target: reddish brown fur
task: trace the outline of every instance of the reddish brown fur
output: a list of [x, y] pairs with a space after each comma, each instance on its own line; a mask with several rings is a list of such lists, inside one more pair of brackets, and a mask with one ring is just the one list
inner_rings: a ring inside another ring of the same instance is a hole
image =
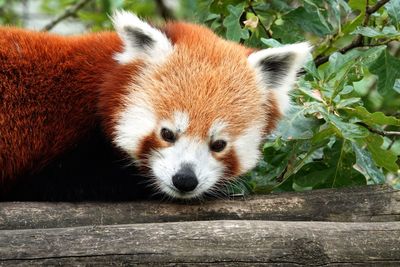
[[[130, 83], [135, 83], [140, 68], [145, 63], [137, 61], [131, 64], [119, 65], [111, 58], [114, 53], [121, 50], [121, 42], [115, 33], [92, 34], [75, 37], [62, 37], [49, 34], [32, 32], [11, 28], [0, 28], [0, 180], [8, 179], [41, 167], [53, 158], [66, 150], [89, 132], [98, 120], [97, 109], [104, 118], [105, 130], [112, 138], [118, 111], [122, 109], [124, 96], [128, 93]], [[254, 74], [249, 68], [246, 59], [251, 50], [237, 44], [223, 40], [204, 27], [182, 23], [171, 23], [166, 25], [165, 32], [175, 45], [176, 51], [166, 65], [156, 71], [154, 78], [143, 83], [143, 88], [154, 97], [154, 105], [159, 119], [170, 119], [177, 106], [189, 112], [190, 120], [194, 122], [189, 125], [188, 134], [202, 138], [207, 136], [209, 128], [216, 119], [221, 119], [230, 124], [229, 134], [234, 137], [239, 135], [253, 122], [265, 122], [267, 133], [274, 127], [280, 114], [273, 99], [265, 104], [257, 87]], [[232, 149], [219, 158], [231, 171], [234, 176], [240, 171], [237, 156]], [[142, 142], [141, 155], [147, 154], [151, 148], [159, 148], [163, 146], [157, 134], [153, 133], [150, 137]], [[189, 73], [197, 72], [196, 83], [187, 78]], [[196, 97], [196, 101], [189, 100]]]
[[267, 134], [271, 133], [271, 131], [275, 129], [279, 120], [282, 116], [282, 114], [277, 104], [277, 100], [276, 100], [274, 95], [271, 91], [266, 99], [268, 99], [266, 104], [265, 105], [265, 111], [267, 115], [267, 123], [265, 124], [264, 133]]
[[227, 179], [231, 178], [240, 174], [240, 170], [238, 158], [234, 150], [230, 150], [230, 151], [224, 154], [223, 157], [219, 158], [220, 161], [222, 161], [225, 167], [225, 175]]
[[[260, 119], [260, 114], [264, 113], [262, 106], [261, 93], [256, 84], [254, 74], [247, 64], [248, 49], [235, 43], [229, 42], [217, 37], [213, 32], [206, 28], [182, 23], [167, 24], [166, 31], [168, 35], [176, 45], [176, 51], [165, 66], [157, 72], [164, 77], [163, 84], [156, 83], [154, 87], [150, 84], [148, 90], [175, 90], [177, 94], [160, 94], [155, 101], [160, 118], [167, 118], [173, 114], [173, 108], [182, 107], [184, 111], [189, 111], [189, 116], [194, 123], [190, 124], [188, 134], [198, 136], [202, 138], [206, 137], [211, 126], [218, 118], [230, 123], [229, 131], [232, 136], [237, 136], [253, 122]], [[193, 82], [192, 73], [196, 73], [195, 79], [196, 83]], [[181, 70], [178, 74], [175, 69]], [[187, 62], [192, 62], [188, 67]], [[196, 101], [190, 101], [193, 97]]]
[[103, 127], [106, 133], [110, 138], [115, 138], [113, 128], [116, 122], [116, 115], [118, 111], [122, 108], [124, 96], [129, 93], [128, 84], [132, 82], [135, 82], [135, 78], [139, 72], [140, 67], [142, 66], [142, 62], [134, 62], [134, 63], [122, 65], [116, 64], [109, 72], [105, 73], [104, 82], [101, 86], [100, 95], [99, 93], [98, 111], [102, 118], [107, 118], [102, 120]]
[[[252, 50], [237, 44], [218, 38], [215, 34], [205, 27], [183, 23], [170, 23], [165, 27], [165, 32], [175, 45], [175, 51], [166, 64], [157, 70], [152, 78], [141, 82], [150, 96], [159, 120], [171, 119], [175, 111], [184, 111], [189, 113], [190, 123], [186, 135], [198, 137], [203, 140], [207, 140], [210, 127], [218, 118], [229, 124], [228, 130], [231, 137], [235, 138], [251, 125], [258, 123], [265, 124], [264, 132], [269, 132], [274, 128], [281, 115], [272, 94], [267, 96], [267, 103], [263, 100], [261, 92], [256, 83], [254, 73], [247, 64], [247, 57]], [[240, 174], [240, 168], [237, 156], [233, 150], [214, 156], [219, 160], [230, 170], [229, 176]], [[152, 136], [160, 137], [152, 132]]]
[[167, 143], [164, 141], [160, 140], [156, 133], [153, 132], [152, 134], [146, 137], [142, 140], [140, 148], [139, 147], [138, 157], [141, 161], [139, 165], [143, 170], [148, 171], [149, 157], [153, 151], [162, 148], [164, 148], [171, 144]]
[[12, 28], [0, 28], [0, 149], [0, 181], [37, 169], [46, 164], [49, 160], [63, 152], [88, 133], [96, 122], [96, 110], [99, 85], [103, 82], [103, 74], [108, 72], [116, 65], [111, 57], [113, 53], [121, 49], [121, 42], [115, 33], [104, 33], [73, 37], [61, 37], [50, 34], [33, 32]]

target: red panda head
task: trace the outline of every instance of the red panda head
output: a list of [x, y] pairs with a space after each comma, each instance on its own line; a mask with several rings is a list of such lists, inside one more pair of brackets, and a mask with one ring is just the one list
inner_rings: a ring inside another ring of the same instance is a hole
[[162, 30], [156, 29], [129, 12], [117, 12], [113, 18], [115, 28], [123, 43], [123, 50], [115, 55], [116, 62], [124, 69], [132, 70], [130, 82], [125, 85], [117, 108], [111, 118], [112, 124], [111, 129], [114, 143], [133, 158], [141, 167], [146, 167], [159, 190], [173, 197], [180, 198], [193, 198], [214, 190], [218, 185], [248, 171], [255, 166], [260, 154], [259, 149], [263, 136], [274, 128], [276, 122], [289, 105], [288, 92], [295, 81], [296, 75], [310, 49], [308, 43], [302, 43], [258, 51], [253, 51], [240, 45], [223, 40], [204, 27], [185, 23], [170, 23]]

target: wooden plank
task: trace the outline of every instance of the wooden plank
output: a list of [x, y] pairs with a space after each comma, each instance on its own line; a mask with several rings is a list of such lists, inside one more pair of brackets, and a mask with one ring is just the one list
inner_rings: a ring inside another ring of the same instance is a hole
[[370, 186], [365, 187], [329, 190], [318, 190], [301, 193], [287, 193], [253, 196], [247, 198], [206, 201], [202, 203], [177, 203], [155, 202], [93, 203], [74, 203], [6, 202], [0, 203], [0, 229], [15, 229], [48, 228], [93, 225], [128, 224], [137, 223], [187, 221], [212, 220], [229, 220], [233, 219], [250, 220], [323, 221], [364, 222], [393, 221], [400, 221], [400, 192], [384, 186]]
[[65, 264], [72, 265], [82, 264], [103, 265], [107, 264], [120, 265], [144, 264], [161, 265], [181, 263], [235, 265], [239, 264], [314, 265], [362, 265], [383, 264], [387, 266], [400, 264], [400, 222], [381, 223], [291, 222], [265, 221], [222, 221], [211, 221], [137, 224], [126, 225], [23, 230], [8, 230], [0, 231], [0, 265], [20, 265], [24, 266]]

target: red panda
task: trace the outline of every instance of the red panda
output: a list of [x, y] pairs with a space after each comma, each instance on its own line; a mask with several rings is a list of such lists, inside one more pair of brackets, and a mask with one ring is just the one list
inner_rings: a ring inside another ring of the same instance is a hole
[[141, 20], [131, 12], [119, 11], [113, 17], [113, 23], [117, 33], [105, 32], [72, 37], [64, 37], [46, 33], [32, 32], [14, 28], [0, 28], [0, 180], [3, 184], [40, 169], [80, 140], [99, 122], [115, 147], [127, 154], [140, 167], [144, 170], [158, 190], [174, 198], [195, 198], [248, 171], [255, 166], [260, 154], [259, 149], [263, 136], [272, 131], [289, 104], [288, 93], [310, 49], [307, 42], [257, 51], [220, 38], [203, 26], [179, 22], [169, 22], [162, 28], [156, 28]]

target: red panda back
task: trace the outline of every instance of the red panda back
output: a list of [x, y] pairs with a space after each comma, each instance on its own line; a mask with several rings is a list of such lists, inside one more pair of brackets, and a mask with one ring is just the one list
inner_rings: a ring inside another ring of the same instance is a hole
[[8, 27], [0, 29], [0, 182], [41, 167], [53, 158], [76, 143], [91, 130], [96, 121], [96, 110], [99, 85], [102, 81], [103, 73], [107, 72], [114, 64], [112, 54], [119, 50], [121, 46], [120, 39], [113, 33], [93, 34], [75, 37], [64, 37], [43, 33], [37, 33]]

